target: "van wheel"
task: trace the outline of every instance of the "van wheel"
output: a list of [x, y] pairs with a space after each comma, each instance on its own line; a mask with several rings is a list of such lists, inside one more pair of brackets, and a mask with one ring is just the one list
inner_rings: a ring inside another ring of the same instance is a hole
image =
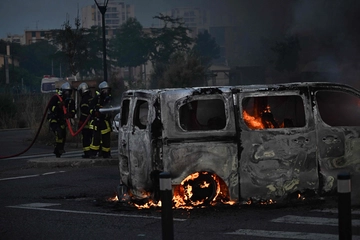
[[212, 174], [208, 172], [200, 172], [191, 175], [185, 179], [182, 183], [184, 190], [185, 199], [186, 199], [193, 205], [206, 205], [210, 203], [214, 199], [216, 195], [216, 191], [218, 187], [218, 184]]

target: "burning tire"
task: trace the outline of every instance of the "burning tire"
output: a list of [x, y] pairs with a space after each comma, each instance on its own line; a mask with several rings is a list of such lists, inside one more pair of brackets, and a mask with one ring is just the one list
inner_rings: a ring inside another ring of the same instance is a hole
[[218, 183], [214, 174], [207, 172], [197, 172], [190, 175], [181, 182], [179, 194], [186, 205], [190, 205], [194, 206], [201, 205], [208, 205], [214, 200], [217, 195], [217, 190], [220, 187]]

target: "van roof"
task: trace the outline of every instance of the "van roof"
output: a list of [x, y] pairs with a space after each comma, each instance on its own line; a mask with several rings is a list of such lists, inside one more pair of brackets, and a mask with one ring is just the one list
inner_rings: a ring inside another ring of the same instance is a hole
[[308, 87], [327, 87], [349, 88], [355, 90], [355, 88], [346, 84], [341, 83], [327, 82], [295, 82], [291, 83], [285, 83], [263, 84], [244, 85], [228, 86], [204, 86], [200, 87], [178, 88], [151, 89], [146, 89], [128, 90], [123, 93], [123, 96], [135, 96], [140, 94], [155, 95], [166, 92], [174, 92], [183, 91], [205, 93], [209, 91], [218, 91], [222, 92], [239, 91], [245, 91], [243, 92], [252, 91], [260, 91], [279, 90], [292, 89]]

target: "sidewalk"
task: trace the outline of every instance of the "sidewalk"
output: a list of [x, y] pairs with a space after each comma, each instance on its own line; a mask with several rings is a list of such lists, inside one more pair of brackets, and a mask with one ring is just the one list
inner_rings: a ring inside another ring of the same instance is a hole
[[79, 157], [66, 157], [66, 154], [64, 157], [58, 158], [54, 156], [45, 157], [41, 158], [37, 158], [28, 160], [29, 167], [42, 168], [51, 168], [74, 167], [78, 167], [99, 166], [103, 166], [112, 165], [117, 166], [119, 161], [117, 157], [117, 154], [113, 154], [112, 158], [108, 158], [106, 159], [102, 158], [90, 159], [85, 159], [81, 158], [81, 154]]
[[[13, 158], [19, 159], [28, 159], [28, 163], [30, 167], [43, 167], [48, 168], [71, 167], [101, 166], [108, 165], [118, 165], [117, 142], [117, 138], [113, 136], [111, 144], [111, 150], [112, 158], [108, 159], [99, 158], [93, 159], [84, 159], [80, 156], [83, 154], [81, 143], [68, 141], [65, 145], [65, 149], [66, 153], [61, 156], [61, 158], [56, 158], [53, 152], [54, 147], [42, 144], [37, 142], [26, 152]], [[34, 132], [29, 129], [11, 129], [9, 130], [0, 130], [0, 152], [0, 156], [3, 157], [12, 156], [26, 149], [30, 144], [33, 139]], [[11, 160], [12, 158], [5, 158]]]

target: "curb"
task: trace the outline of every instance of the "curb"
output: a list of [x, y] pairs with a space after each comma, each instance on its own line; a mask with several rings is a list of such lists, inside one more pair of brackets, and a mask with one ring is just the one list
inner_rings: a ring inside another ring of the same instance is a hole
[[72, 167], [80, 167], [97, 166], [101, 166], [118, 165], [119, 161], [115, 158], [105, 159], [101, 158], [95, 159], [70, 158], [58, 158], [52, 157], [50, 158], [44, 158], [28, 160], [28, 163], [29, 167], [34, 167], [39, 168], [44, 167], [51, 168]]

